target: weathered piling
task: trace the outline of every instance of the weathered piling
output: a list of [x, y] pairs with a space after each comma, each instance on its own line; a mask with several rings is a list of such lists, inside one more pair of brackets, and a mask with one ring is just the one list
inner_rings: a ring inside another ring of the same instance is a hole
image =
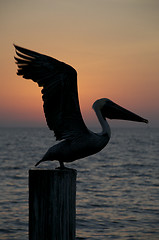
[[51, 169], [41, 169], [35, 168], [29, 170], [29, 240], [75, 240], [75, 227], [76, 207], [76, 170], [72, 169], [57, 170]]

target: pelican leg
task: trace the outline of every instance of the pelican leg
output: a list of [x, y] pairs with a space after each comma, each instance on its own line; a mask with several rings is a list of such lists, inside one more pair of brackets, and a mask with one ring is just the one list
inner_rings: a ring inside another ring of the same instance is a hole
[[58, 169], [62, 169], [60, 170], [65, 169], [67, 168], [65, 167], [63, 162], [61, 161], [59, 161], [60, 165], [60, 167], [55, 168]]
[[63, 162], [61, 161], [59, 161], [60, 165], [60, 169], [64, 169], [65, 167]]
[[64, 163], [61, 161], [59, 161], [60, 165], [60, 167], [55, 168], [61, 170], [67, 170], [65, 169], [70, 170], [72, 169], [65, 167]]

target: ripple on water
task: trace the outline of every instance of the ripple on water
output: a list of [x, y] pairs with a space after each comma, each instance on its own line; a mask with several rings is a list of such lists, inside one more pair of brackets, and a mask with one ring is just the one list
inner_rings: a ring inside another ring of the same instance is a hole
[[[159, 153], [158, 143], [159, 141], [159, 130], [147, 129], [146, 132], [141, 129], [113, 129], [112, 134], [112, 138], [109, 144], [103, 151], [96, 155], [75, 162], [67, 165], [78, 170], [77, 185], [77, 240], [85, 239], [96, 240], [114, 239], [127, 240], [134, 240], [138, 239], [143, 240], [157, 240], [159, 235], [159, 169], [158, 159]], [[1, 239], [9, 240], [13, 239], [20, 240], [28, 240], [28, 169], [32, 167], [36, 161], [38, 161], [46, 150], [53, 144], [52, 133], [46, 129], [2, 129], [0, 150], [1, 165], [0, 184], [0, 217], [1, 215], [0, 233]], [[58, 162], [44, 164], [43, 166], [57, 166]]]

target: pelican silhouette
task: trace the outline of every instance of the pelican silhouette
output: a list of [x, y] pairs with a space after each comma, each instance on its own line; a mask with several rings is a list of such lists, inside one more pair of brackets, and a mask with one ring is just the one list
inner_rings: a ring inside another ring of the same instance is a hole
[[57, 140], [61, 141], [49, 149], [40, 161], [36, 163], [35, 167], [42, 162], [58, 160], [60, 164], [60, 168], [65, 168], [64, 162], [71, 162], [99, 152], [106, 146], [111, 136], [111, 131], [106, 118], [113, 119], [120, 119], [147, 123], [149, 121], [127, 110], [105, 97], [94, 102], [93, 107], [102, 128], [102, 133], [94, 133], [87, 128], [83, 120], [80, 110], [77, 87], [77, 73], [74, 68], [66, 64], [51, 57], [14, 45], [18, 57], [14, 57], [18, 66], [18, 70], [17, 75], [21, 75], [26, 79], [31, 79], [38, 84], [39, 87], [43, 87], [42, 91], [43, 107], [48, 127], [53, 130]]

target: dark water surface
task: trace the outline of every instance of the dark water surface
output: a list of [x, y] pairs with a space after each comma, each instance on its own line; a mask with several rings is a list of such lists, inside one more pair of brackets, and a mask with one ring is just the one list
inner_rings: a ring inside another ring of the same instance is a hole
[[[159, 239], [159, 129], [153, 129], [145, 127], [140, 129], [112, 129], [112, 137], [107, 147], [102, 151], [95, 155], [67, 165], [69, 167], [77, 169], [78, 173], [77, 182], [77, 240], [105, 240], [109, 239], [132, 240], [155, 240]], [[1, 166], [0, 173], [0, 240], [12, 240], [10, 239], [24, 240], [28, 240], [28, 169], [32, 167], [39, 160], [49, 147], [55, 144], [50, 130], [43, 128], [13, 128], [9, 129], [1, 129], [0, 136], [0, 162]], [[58, 162], [42, 164], [47, 166], [58, 167]]]

